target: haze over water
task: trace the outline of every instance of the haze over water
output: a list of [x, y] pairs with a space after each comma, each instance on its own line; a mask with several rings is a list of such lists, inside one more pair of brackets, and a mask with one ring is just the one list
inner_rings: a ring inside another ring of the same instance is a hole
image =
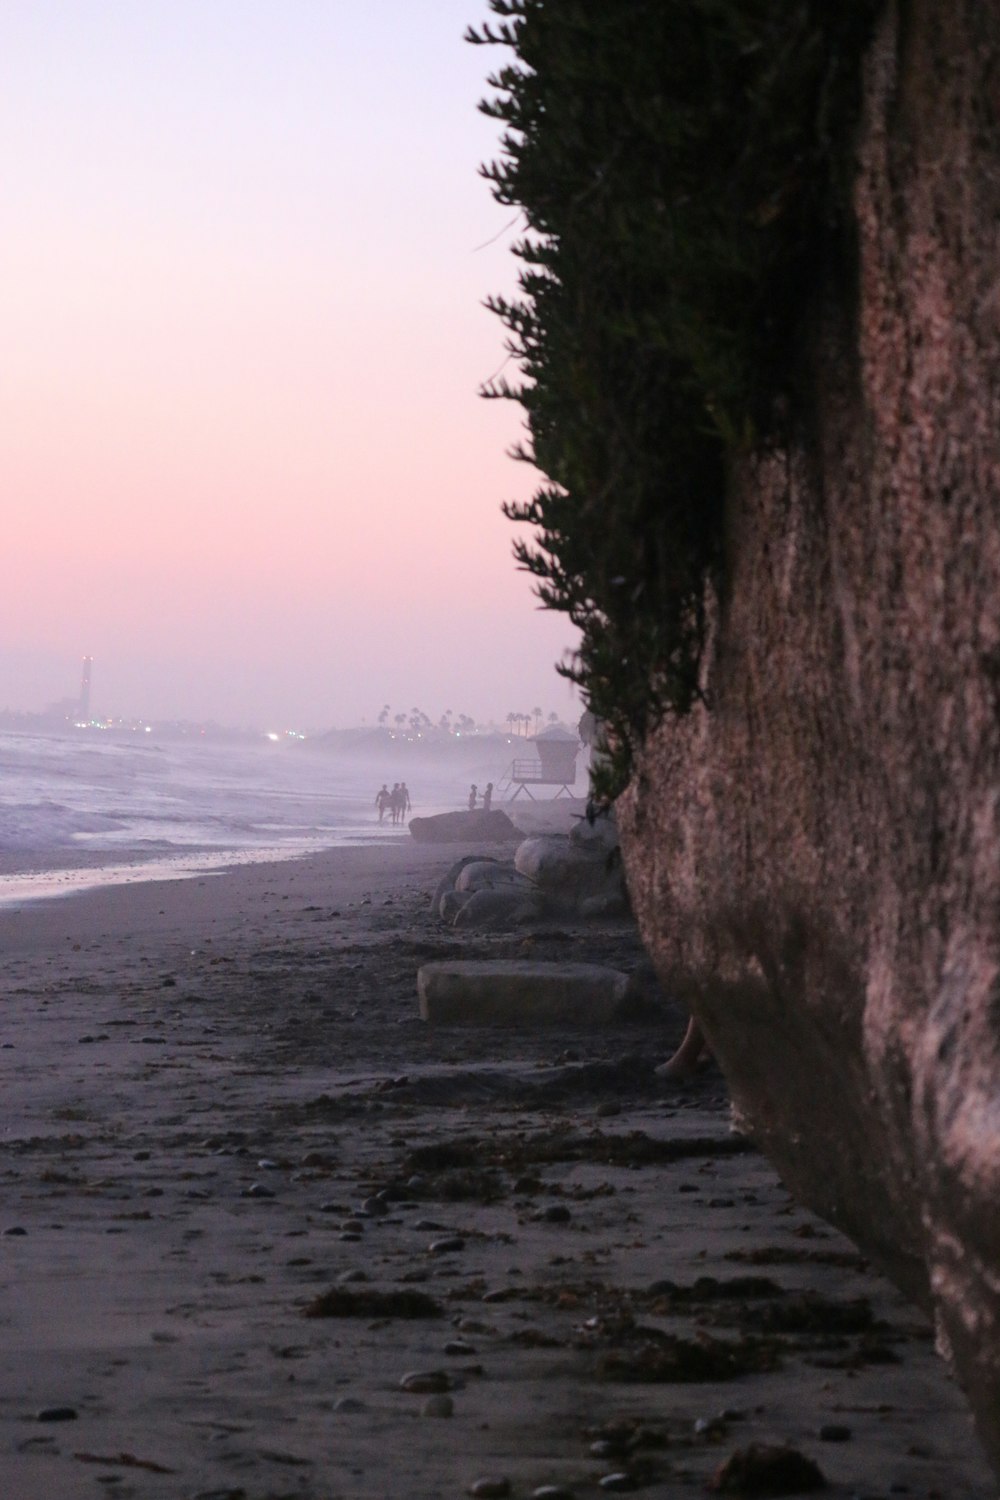
[[384, 705], [501, 719], [510, 710], [578, 711], [551, 665], [574, 639], [567, 621], [538, 611], [527, 579], [515, 571], [500, 500], [530, 493], [536, 477], [503, 454], [521, 428], [515, 408], [478, 399], [477, 386], [503, 363], [502, 329], [479, 305], [488, 292], [511, 289], [510, 240], [518, 234], [475, 171], [496, 153], [496, 128], [474, 109], [500, 56], [461, 42], [463, 29], [483, 16], [482, 0], [381, 0], [371, 5], [234, 0], [6, 0], [0, 11], [0, 120], [7, 145], [0, 259], [0, 472], [8, 530], [0, 564], [0, 707], [34, 710], [77, 691], [81, 656], [95, 657], [93, 712], [315, 728], [374, 719]]

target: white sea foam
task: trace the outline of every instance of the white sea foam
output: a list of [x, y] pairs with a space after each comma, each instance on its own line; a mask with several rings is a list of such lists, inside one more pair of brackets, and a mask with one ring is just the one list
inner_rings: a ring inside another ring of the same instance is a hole
[[[401, 837], [405, 830], [378, 823], [372, 800], [381, 781], [394, 775], [364, 761], [347, 761], [302, 744], [170, 740], [137, 742], [91, 730], [62, 735], [0, 734], [0, 902], [25, 899], [26, 880], [37, 897], [109, 880], [162, 878], [165, 871], [180, 874], [215, 863], [295, 853], [364, 840]], [[443, 775], [421, 786], [421, 812], [455, 804]]]

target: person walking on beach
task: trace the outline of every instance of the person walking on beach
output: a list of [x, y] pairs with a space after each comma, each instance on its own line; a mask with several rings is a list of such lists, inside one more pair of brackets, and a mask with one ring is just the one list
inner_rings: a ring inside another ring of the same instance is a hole
[[491, 812], [492, 803], [493, 787], [493, 783], [488, 783], [482, 797], [482, 810], [487, 813]]
[[400, 783], [400, 821], [405, 817], [406, 813], [411, 810], [412, 804], [406, 783], [404, 781]]
[[472, 783], [468, 801], [468, 809], [472, 811], [476, 810], [477, 804], [477, 786]]
[[390, 798], [391, 820], [393, 825], [397, 824], [399, 820], [400, 808], [400, 794], [399, 783], [394, 783]]
[[386, 785], [384, 782], [375, 799], [375, 805], [378, 811], [379, 816], [378, 820], [381, 825], [383, 821], [386, 809], [391, 804], [391, 796]]

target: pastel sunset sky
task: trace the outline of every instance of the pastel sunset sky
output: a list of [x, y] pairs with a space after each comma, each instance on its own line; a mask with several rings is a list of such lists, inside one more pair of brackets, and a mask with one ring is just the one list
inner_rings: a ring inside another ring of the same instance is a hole
[[513, 283], [509, 220], [475, 170], [496, 152], [497, 128], [474, 109], [500, 54], [463, 43], [462, 31], [485, 16], [485, 0], [4, 0], [0, 10], [0, 125], [3, 157], [0, 247], [0, 477], [6, 533], [0, 566], [0, 707], [35, 709], [76, 691], [82, 654], [93, 655], [95, 711], [314, 728], [374, 719], [383, 705], [499, 717], [539, 705], [573, 718], [580, 710], [552, 666], [574, 639], [566, 619], [539, 611], [528, 579], [515, 568], [500, 500], [527, 496], [538, 477], [504, 455], [521, 430], [519, 409], [478, 399], [477, 387], [503, 363], [502, 330], [480, 301]]

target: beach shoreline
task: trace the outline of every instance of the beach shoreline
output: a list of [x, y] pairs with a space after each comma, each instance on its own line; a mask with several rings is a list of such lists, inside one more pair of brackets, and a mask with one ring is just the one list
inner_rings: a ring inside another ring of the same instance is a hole
[[[0, 912], [3, 969], [0, 1263], [0, 1480], [16, 1500], [116, 1496], [362, 1497], [463, 1495], [479, 1477], [507, 1478], [515, 1500], [551, 1483], [584, 1498], [617, 1471], [652, 1495], [696, 1495], [731, 1453], [754, 1442], [788, 1442], [821, 1466], [833, 1495], [994, 1495], [962, 1401], [933, 1350], [931, 1329], [839, 1236], [793, 1204], [768, 1164], [732, 1133], [723, 1083], [715, 1071], [672, 1091], [651, 1071], [681, 1036], [684, 1014], [656, 992], [633, 928], [623, 921], [495, 934], [457, 934], [431, 922], [429, 893], [462, 848], [419, 846], [407, 837], [173, 880], [112, 885]], [[629, 971], [649, 1002], [633, 1020], [605, 1029], [427, 1028], [417, 1016], [415, 969], [434, 956], [527, 956], [608, 962]], [[651, 1379], [652, 1362], [689, 1345], [726, 1350], [747, 1367], [702, 1380]], [[304, 1316], [328, 1292], [359, 1297], [355, 1317]], [[429, 1377], [417, 1391], [400, 1386], [413, 1371]]]

